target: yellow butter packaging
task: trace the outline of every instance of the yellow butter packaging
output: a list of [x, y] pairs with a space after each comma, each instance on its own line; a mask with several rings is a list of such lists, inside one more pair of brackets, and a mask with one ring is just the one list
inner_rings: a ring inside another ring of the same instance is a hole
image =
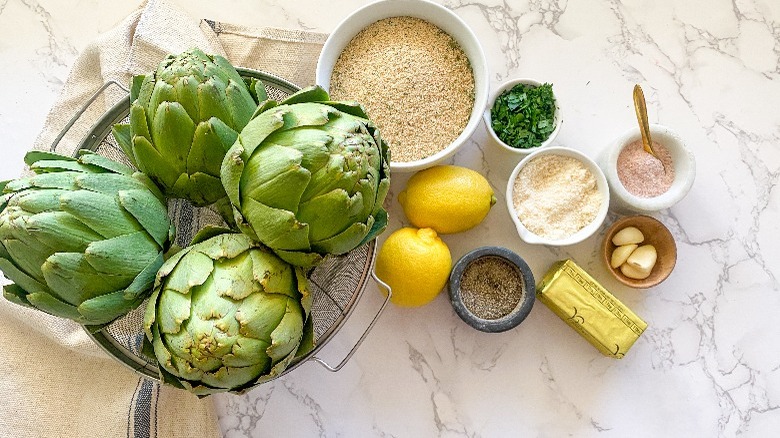
[[605, 355], [619, 359], [623, 357], [648, 326], [645, 322], [604, 288], [587, 273], [571, 260], [563, 260], [554, 264], [537, 286], [537, 298]]

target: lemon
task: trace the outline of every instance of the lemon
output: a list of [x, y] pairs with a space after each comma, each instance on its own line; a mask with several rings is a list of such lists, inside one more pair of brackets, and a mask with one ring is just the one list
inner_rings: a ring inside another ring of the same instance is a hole
[[496, 201], [493, 190], [487, 180], [476, 171], [462, 167], [450, 165], [441, 165], [418, 172], [410, 178], [405, 189], [398, 196], [398, 200], [411, 224], [419, 228], [431, 228], [441, 234], [457, 233], [470, 229], [482, 222]]
[[440, 239], [435, 231], [429, 228], [416, 229], [406, 227], [393, 232], [385, 241], [378, 254], [376, 262], [376, 273], [379, 278], [390, 286], [392, 290], [391, 300], [394, 304], [405, 307], [417, 307], [428, 303], [436, 297], [446, 284], [451, 268], [451, 254], [445, 243]]

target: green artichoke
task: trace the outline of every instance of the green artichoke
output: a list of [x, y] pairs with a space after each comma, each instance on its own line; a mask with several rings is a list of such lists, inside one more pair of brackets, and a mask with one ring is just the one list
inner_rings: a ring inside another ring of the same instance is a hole
[[310, 314], [312, 297], [307, 288], [307, 280], [303, 271], [284, 262], [267, 249], [253, 242], [245, 234], [227, 233], [205, 239], [184, 249], [165, 262], [157, 275], [154, 291], [146, 309], [145, 328], [147, 339], [160, 365], [161, 379], [165, 382], [190, 391], [200, 396], [229, 391], [238, 392], [278, 376], [296, 355], [310, 351], [313, 335]]
[[163, 254], [173, 237], [173, 231], [161, 193], [148, 177], [125, 166], [93, 153], [85, 151], [77, 158], [36, 151], [26, 154], [25, 161], [36, 175], [5, 183], [0, 201], [0, 268], [13, 283], [4, 287], [4, 295], [8, 300], [87, 325], [103, 325], [125, 314], [140, 304], [151, 292], [156, 272], [163, 263]]
[[237, 134], [247, 123], [257, 107], [257, 99], [265, 99], [265, 91], [261, 82], [254, 81], [247, 85], [230, 63], [222, 56], [210, 56], [197, 49], [192, 49], [177, 56], [169, 55], [150, 76], [134, 76], [131, 95], [130, 125], [114, 125], [113, 134], [119, 144], [134, 165], [158, 184], [166, 197], [187, 199], [198, 207], [208, 205], [226, 197], [219, 178], [220, 165], [227, 150], [235, 142]]
[[326, 254], [343, 254], [374, 238], [386, 228], [388, 215], [382, 205], [389, 188], [388, 150], [377, 128], [368, 119], [362, 107], [354, 102], [333, 102], [321, 87], [312, 87], [295, 93], [282, 102], [266, 101], [259, 106], [255, 116], [240, 133], [237, 140], [225, 157], [221, 171], [222, 181], [234, 210], [235, 221], [241, 231], [274, 250], [283, 259], [297, 266], [314, 267]]

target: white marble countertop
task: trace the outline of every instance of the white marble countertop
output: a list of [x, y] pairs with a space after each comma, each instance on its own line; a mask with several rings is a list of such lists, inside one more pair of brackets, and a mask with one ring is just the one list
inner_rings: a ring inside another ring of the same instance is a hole
[[[225, 436], [474, 437], [521, 436], [776, 436], [780, 428], [780, 326], [773, 320], [780, 309], [780, 245], [776, 244], [780, 226], [780, 110], [780, 2], [775, 0], [715, 1], [494, 1], [443, 1], [473, 28], [487, 53], [493, 86], [510, 77], [525, 76], [553, 82], [566, 120], [555, 144], [576, 148], [594, 157], [614, 138], [635, 123], [631, 94], [633, 83], [643, 84], [651, 121], [671, 127], [683, 137], [697, 158], [697, 179], [688, 197], [670, 210], [655, 215], [673, 231], [680, 256], [670, 279], [648, 291], [629, 290], [611, 278], [598, 258], [599, 235], [565, 249], [529, 246], [517, 238], [502, 198], [507, 179], [518, 159], [499, 150], [481, 128], [452, 162], [481, 171], [492, 182], [499, 200], [482, 225], [468, 232], [444, 237], [455, 259], [479, 245], [503, 245], [525, 257], [538, 279], [554, 261], [570, 256], [650, 324], [646, 332], [622, 361], [604, 357], [539, 302], [522, 326], [502, 334], [481, 334], [463, 323], [452, 310], [445, 292], [428, 305], [414, 310], [389, 306], [367, 341], [343, 369], [335, 374], [309, 362], [283, 378], [241, 396], [223, 395], [213, 398]], [[0, 180], [17, 176], [24, 153], [37, 135], [74, 59], [90, 40], [112, 27], [139, 4], [138, 0], [123, 2], [32, 0], [0, 0], [0, 129], [3, 147]], [[217, 2], [177, 0], [193, 16], [243, 24], [264, 25], [329, 32], [346, 15], [366, 1], [249, 1]], [[336, 362], [354, 341], [382, 299], [372, 284], [351, 319], [321, 354]], [[395, 198], [390, 201], [391, 231], [406, 223]], [[393, 175], [392, 194], [402, 190], [409, 175]]]

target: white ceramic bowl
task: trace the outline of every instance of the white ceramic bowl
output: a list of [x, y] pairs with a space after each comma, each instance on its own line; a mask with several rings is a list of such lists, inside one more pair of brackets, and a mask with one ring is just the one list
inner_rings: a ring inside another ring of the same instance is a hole
[[421, 170], [436, 165], [454, 154], [471, 136], [477, 127], [488, 98], [489, 84], [487, 62], [481, 46], [475, 35], [465, 22], [449, 9], [438, 4], [423, 0], [383, 0], [365, 6], [355, 11], [339, 24], [326, 40], [319, 57], [316, 69], [316, 83], [325, 89], [329, 89], [331, 73], [336, 61], [343, 50], [356, 34], [369, 25], [381, 19], [397, 16], [410, 16], [425, 20], [435, 25], [453, 37], [459, 44], [468, 58], [473, 70], [475, 85], [475, 100], [469, 120], [463, 132], [445, 149], [425, 159], [408, 162], [390, 162], [391, 171], [409, 172]]
[[[566, 246], [581, 242], [597, 231], [604, 221], [608, 210], [610, 195], [607, 181], [603, 172], [595, 162], [579, 151], [564, 147], [550, 147], [543, 149], [538, 149], [525, 157], [514, 169], [507, 184], [506, 195], [507, 208], [519, 235], [523, 241], [532, 244], [540, 244], [554, 246]], [[522, 168], [532, 160], [543, 155], [560, 155], [575, 158], [584, 164], [592, 173], [596, 180], [598, 190], [602, 196], [602, 203], [593, 221], [577, 232], [565, 239], [552, 239], [537, 235], [528, 230], [522, 223], [515, 212], [513, 198], [515, 181]]]
[[485, 126], [487, 131], [496, 144], [508, 151], [518, 155], [524, 156], [539, 149], [550, 145], [556, 138], [560, 130], [562, 122], [561, 112], [558, 98], [553, 89], [553, 93], [556, 108], [554, 118], [556, 127], [547, 139], [539, 146], [532, 148], [516, 148], [509, 145], [502, 141], [495, 132], [492, 127], [491, 111], [496, 100], [503, 92], [510, 89], [520, 83], [537, 87], [543, 84], [533, 79], [527, 78], [518, 78], [506, 82], [500, 85], [491, 95], [484, 113]]
[[623, 147], [641, 139], [641, 134], [638, 127], [627, 131], [612, 142], [602, 153], [599, 161], [610, 187], [613, 210], [625, 213], [631, 212], [646, 213], [651, 213], [670, 208], [686, 196], [693, 184], [696, 172], [695, 159], [693, 154], [685, 145], [682, 139], [670, 129], [662, 125], [650, 124], [650, 130], [652, 141], [663, 144], [670, 152], [675, 172], [675, 178], [670, 188], [664, 193], [658, 196], [650, 198], [644, 198], [633, 195], [625, 188], [618, 177], [617, 168], [618, 157]]

